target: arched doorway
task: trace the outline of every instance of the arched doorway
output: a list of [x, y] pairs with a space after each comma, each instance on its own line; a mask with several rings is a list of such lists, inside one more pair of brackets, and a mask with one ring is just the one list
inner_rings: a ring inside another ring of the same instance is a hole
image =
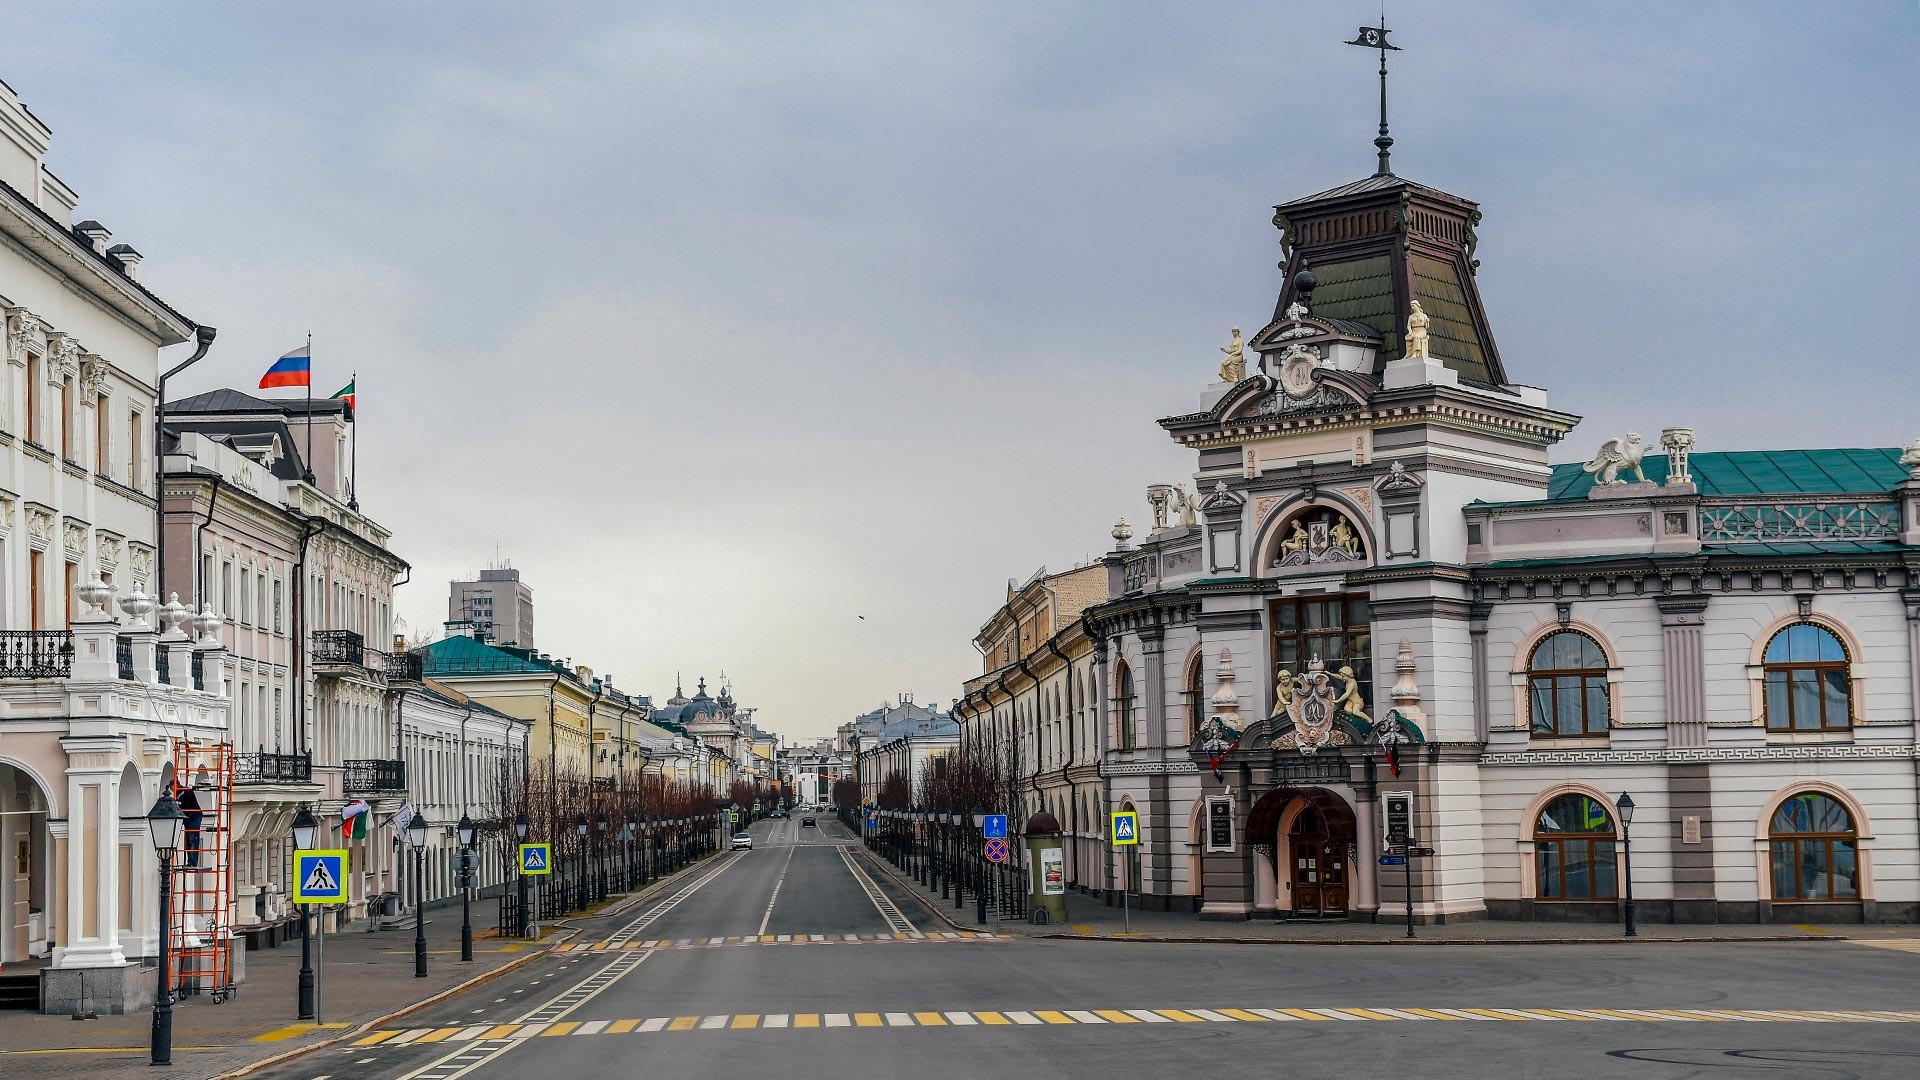
[[1353, 899], [1353, 864], [1356, 841], [1355, 816], [1344, 800], [1330, 791], [1314, 788], [1273, 790], [1257, 802], [1250, 816], [1247, 837], [1270, 853], [1274, 874], [1276, 913], [1291, 918], [1346, 918]]
[[0, 965], [46, 956], [53, 934], [49, 887], [49, 804], [46, 791], [28, 770], [0, 760], [0, 872], [0, 925]]

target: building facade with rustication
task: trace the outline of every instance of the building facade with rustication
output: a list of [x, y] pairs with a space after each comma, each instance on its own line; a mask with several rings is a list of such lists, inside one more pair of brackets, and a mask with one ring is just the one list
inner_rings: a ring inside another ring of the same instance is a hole
[[1592, 438], [1586, 464], [1551, 465], [1548, 454], [1579, 421], [1507, 374], [1475, 282], [1477, 204], [1385, 172], [1276, 208], [1286, 262], [1274, 314], [1192, 407], [1160, 423], [1194, 457], [1193, 494], [1155, 484], [1152, 532], [1135, 547], [1125, 527], [1107, 558], [1111, 599], [1085, 612], [1100, 717], [1105, 808], [1142, 811], [1139, 854], [1106, 855], [1102, 883], [1138, 894], [1147, 907], [1196, 908], [1204, 918], [1321, 917], [1442, 921], [1488, 918], [1616, 920], [1630, 882], [1642, 919], [1705, 922], [1913, 921], [1920, 918], [1915, 712], [1920, 696], [1920, 447], [1694, 453], [1694, 434], [1649, 398], [1649, 437]]

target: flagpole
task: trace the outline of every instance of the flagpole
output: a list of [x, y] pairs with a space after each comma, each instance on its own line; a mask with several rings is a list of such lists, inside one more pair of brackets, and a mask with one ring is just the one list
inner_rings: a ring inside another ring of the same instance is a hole
[[311, 331], [307, 335], [307, 350], [308, 368], [306, 380], [306, 457], [303, 480], [310, 484], [315, 483], [316, 477], [313, 468], [313, 458], [311, 396], [312, 377], [311, 362]]
[[[348, 508], [357, 512], [359, 505], [357, 499], [357, 416], [352, 418], [350, 430], [351, 440], [350, 452], [351, 456], [351, 472]], [[350, 398], [357, 398], [357, 371], [354, 371], [348, 385], [356, 391]], [[351, 403], [347, 407], [349, 411], [356, 411]]]

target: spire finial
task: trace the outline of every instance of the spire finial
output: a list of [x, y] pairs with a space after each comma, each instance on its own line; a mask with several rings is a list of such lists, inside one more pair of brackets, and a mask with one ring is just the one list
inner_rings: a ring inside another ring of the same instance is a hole
[[1383, 10], [1379, 27], [1361, 27], [1355, 39], [1347, 44], [1379, 50], [1380, 59], [1380, 118], [1378, 134], [1374, 142], [1378, 152], [1377, 176], [1392, 176], [1390, 164], [1390, 149], [1394, 141], [1389, 133], [1387, 106], [1387, 51], [1400, 51], [1398, 47], [1388, 43]]

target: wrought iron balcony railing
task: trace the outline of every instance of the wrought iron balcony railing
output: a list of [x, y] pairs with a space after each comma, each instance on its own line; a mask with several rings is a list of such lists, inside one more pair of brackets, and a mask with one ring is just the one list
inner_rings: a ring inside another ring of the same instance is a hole
[[405, 761], [393, 759], [365, 759], [343, 761], [343, 791], [351, 793], [405, 791]]
[[312, 632], [312, 661], [316, 667], [327, 666], [347, 666], [366, 667], [367, 653], [363, 637], [357, 632], [345, 630], [322, 630]]
[[311, 782], [312, 776], [311, 755], [268, 753], [263, 751], [250, 754], [235, 755], [234, 778], [236, 784], [278, 784]]
[[74, 652], [71, 631], [0, 630], [0, 679], [64, 678], [70, 676]]
[[132, 640], [125, 636], [116, 636], [116, 657], [118, 678], [122, 681], [134, 681], [134, 668], [133, 661]]
[[391, 679], [413, 681], [417, 682], [423, 679], [424, 667], [423, 658], [420, 654], [408, 652], [393, 654], [380, 654], [383, 659], [385, 674]]

